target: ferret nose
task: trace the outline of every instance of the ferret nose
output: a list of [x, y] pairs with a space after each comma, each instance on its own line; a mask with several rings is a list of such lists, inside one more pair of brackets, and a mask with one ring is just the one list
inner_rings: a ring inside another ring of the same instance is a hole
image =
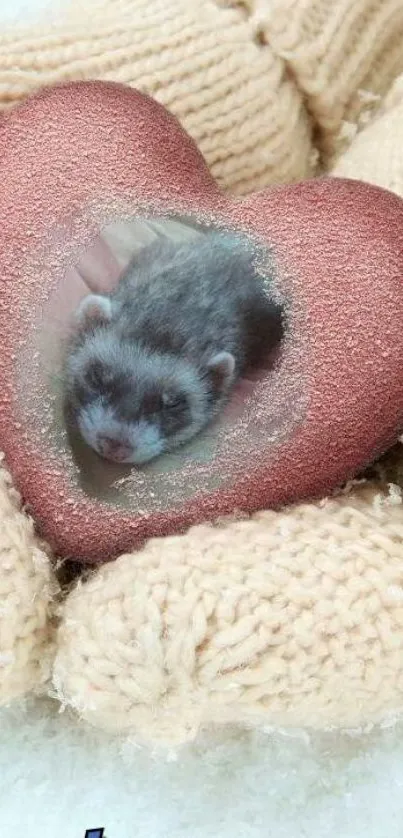
[[117, 462], [121, 462], [127, 459], [131, 454], [133, 449], [130, 444], [108, 436], [102, 435], [98, 435], [97, 441], [99, 453], [107, 459]]

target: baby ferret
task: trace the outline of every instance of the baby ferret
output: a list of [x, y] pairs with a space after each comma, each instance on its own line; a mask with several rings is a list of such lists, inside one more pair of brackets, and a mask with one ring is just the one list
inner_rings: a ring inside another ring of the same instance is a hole
[[263, 280], [255, 267], [256, 249], [247, 238], [237, 234], [209, 231], [181, 244], [163, 237], [143, 249], [133, 258], [114, 291], [107, 295], [88, 295], [76, 311], [76, 324], [65, 357], [65, 404], [67, 415], [88, 445], [104, 458], [121, 463], [143, 464], [164, 452], [171, 451], [194, 437], [221, 409], [239, 376], [248, 368], [261, 364], [282, 337], [282, 306], [274, 300], [272, 279]]

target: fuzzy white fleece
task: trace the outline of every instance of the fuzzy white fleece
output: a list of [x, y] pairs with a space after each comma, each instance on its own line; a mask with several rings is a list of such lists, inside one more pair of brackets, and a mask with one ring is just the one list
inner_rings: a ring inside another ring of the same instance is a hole
[[196, 746], [187, 747], [176, 753], [151, 753], [128, 741], [120, 741], [80, 725], [66, 713], [60, 713], [55, 703], [40, 701], [0, 711], [0, 835], [13, 838], [84, 838], [86, 828], [105, 827], [105, 838], [253, 838], [387, 838], [403, 838], [403, 726], [356, 736], [338, 735], [289, 737], [279, 734], [229, 731], [209, 735]]

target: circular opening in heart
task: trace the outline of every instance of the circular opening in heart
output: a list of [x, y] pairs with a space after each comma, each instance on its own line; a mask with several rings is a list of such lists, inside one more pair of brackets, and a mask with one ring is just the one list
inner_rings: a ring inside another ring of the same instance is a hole
[[[270, 446], [275, 448], [300, 418], [304, 409], [300, 375], [294, 362], [289, 364], [286, 359], [299, 354], [286, 352], [290, 336], [286, 328], [281, 343], [238, 381], [227, 404], [218, 416], [188, 442], [170, 453], [160, 455], [141, 465], [121, 464], [104, 459], [85, 442], [82, 435], [66, 415], [64, 408], [65, 380], [63, 366], [69, 336], [76, 327], [74, 317], [83, 299], [91, 294], [104, 295], [116, 286], [130, 261], [163, 236], [176, 243], [192, 243], [196, 250], [201, 237], [206, 235], [206, 226], [189, 218], [158, 218], [149, 216], [114, 222], [103, 228], [94, 242], [80, 256], [75, 267], [67, 269], [45, 306], [38, 344], [39, 363], [45, 374], [50, 402], [50, 428], [44, 420], [41, 433], [57, 452], [71, 473], [72, 481], [89, 496], [125, 508], [150, 511], [181, 502], [198, 492], [209, 492], [231, 481], [248, 469], [251, 458], [261, 458]], [[268, 248], [264, 248], [264, 264], [257, 264], [264, 284], [270, 281], [270, 292], [284, 303], [276, 279], [275, 258]], [[284, 387], [285, 371], [288, 383]]]

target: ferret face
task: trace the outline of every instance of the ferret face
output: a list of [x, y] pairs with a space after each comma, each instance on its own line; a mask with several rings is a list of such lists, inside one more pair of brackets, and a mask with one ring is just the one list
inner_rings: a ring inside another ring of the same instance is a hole
[[[120, 463], [143, 464], [166, 451], [170, 451], [193, 437], [212, 418], [217, 400], [212, 392], [211, 378], [184, 359], [169, 355], [152, 353], [140, 345], [120, 338], [108, 317], [108, 309], [96, 311], [96, 305], [105, 305], [90, 296], [83, 312], [79, 312], [79, 331], [75, 346], [66, 359], [66, 395], [67, 407], [86, 443], [102, 457]], [[213, 370], [216, 381], [233, 372], [233, 357], [227, 353], [222, 353], [214, 359]]]

